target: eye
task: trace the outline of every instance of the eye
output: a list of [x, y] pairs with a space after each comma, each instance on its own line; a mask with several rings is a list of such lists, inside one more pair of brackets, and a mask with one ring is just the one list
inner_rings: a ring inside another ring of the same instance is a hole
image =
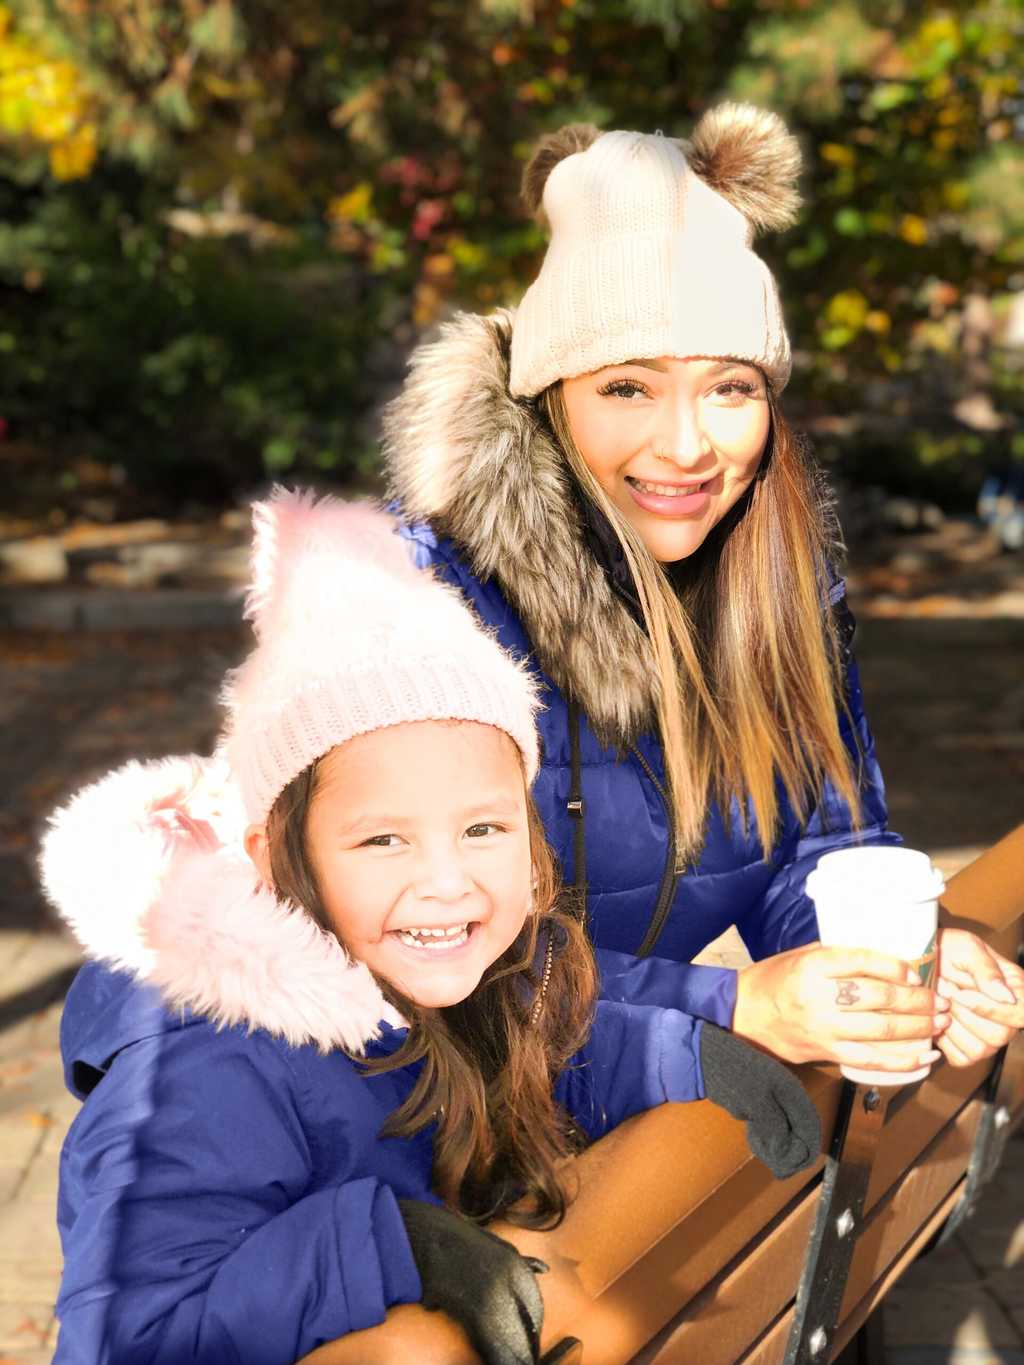
[[494, 833], [504, 832], [504, 827], [497, 824], [482, 822], [469, 826], [465, 832], [468, 837], [473, 838], [482, 838]]
[[650, 396], [650, 390], [640, 382], [632, 379], [614, 379], [597, 389], [600, 396], [612, 396], [629, 400], [637, 395]]
[[749, 381], [738, 379], [730, 379], [716, 386], [712, 391], [714, 395], [738, 402], [755, 395], [757, 387]]
[[382, 835], [372, 836], [359, 844], [359, 847], [395, 847], [399, 841], [399, 836], [392, 834], [380, 834]]

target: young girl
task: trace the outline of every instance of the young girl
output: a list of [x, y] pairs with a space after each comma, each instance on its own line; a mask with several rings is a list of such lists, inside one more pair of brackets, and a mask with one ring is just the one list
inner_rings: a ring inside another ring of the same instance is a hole
[[476, 624], [456, 594], [414, 569], [391, 521], [370, 509], [280, 492], [257, 510], [250, 612], [258, 642], [224, 686], [228, 721], [217, 760], [132, 764], [84, 791], [54, 818], [42, 856], [46, 887], [94, 960], [77, 976], [63, 1016], [62, 1047], [69, 1087], [85, 1101], [64, 1146], [58, 1214], [65, 1254], [57, 1362], [159, 1365], [287, 1365], [322, 1343], [380, 1322], [390, 1305], [418, 1300], [459, 1320], [486, 1361], [535, 1361], [542, 1317], [534, 1264], [477, 1225], [500, 1213], [536, 1227], [557, 1222], [567, 1202], [557, 1165], [577, 1146], [648, 1106], [709, 1095], [746, 1120], [753, 1148], [782, 1175], [813, 1159], [819, 1148], [816, 1114], [792, 1075], [735, 1038], [676, 1011], [593, 1003], [594, 970], [579, 923], [558, 908], [551, 857], [528, 795], [538, 760], [533, 683]]
[[[939, 950], [942, 979], [975, 981], [988, 996], [990, 1019], [921, 987], [908, 966], [885, 956], [822, 947], [804, 881], [821, 854], [849, 843], [891, 843], [883, 788], [850, 647], [853, 625], [837, 570], [836, 528], [812, 460], [785, 421], [779, 399], [790, 373], [790, 351], [774, 279], [751, 245], [757, 232], [788, 227], [798, 212], [799, 147], [775, 114], [727, 104], [704, 115], [688, 145], [660, 135], [571, 125], [542, 139], [523, 176], [524, 200], [550, 227], [550, 244], [538, 276], [515, 311], [457, 318], [415, 355], [406, 387], [387, 415], [385, 450], [390, 482], [419, 559], [458, 587], [513, 654], [527, 662], [542, 691], [543, 765], [534, 791], [547, 835], [585, 907], [608, 998], [676, 1006], [733, 1029], [787, 1060], [829, 1060], [899, 1072], [915, 1068], [936, 1034], [949, 1061], [965, 1066], [1006, 1042], [1015, 1030], [1014, 968], [970, 933], [944, 931]], [[691, 963], [697, 953], [735, 923], [755, 961], [740, 973]]]

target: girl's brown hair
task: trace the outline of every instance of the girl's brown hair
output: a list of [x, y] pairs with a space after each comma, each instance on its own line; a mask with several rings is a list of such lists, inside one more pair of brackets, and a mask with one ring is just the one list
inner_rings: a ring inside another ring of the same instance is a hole
[[[555, 863], [534, 804], [528, 799], [530, 841], [535, 879], [535, 908], [517, 939], [464, 1002], [440, 1009], [422, 1008], [380, 979], [382, 992], [410, 1024], [405, 1042], [389, 1057], [359, 1060], [369, 1074], [379, 1074], [423, 1061], [410, 1096], [389, 1118], [380, 1135], [406, 1138], [435, 1122], [433, 1185], [449, 1205], [481, 1223], [500, 1215], [527, 1227], [553, 1227], [563, 1218], [570, 1196], [558, 1167], [582, 1143], [553, 1096], [554, 1081], [589, 1033], [596, 995], [596, 967], [581, 923], [558, 908], [559, 885]], [[289, 784], [276, 800], [266, 823], [271, 869], [277, 893], [304, 909], [328, 932], [333, 931], [325, 915], [306, 841], [307, 816], [316, 790], [318, 764], [313, 764]]]
[[598, 483], [573, 440], [560, 382], [541, 394], [540, 405], [582, 491], [604, 514], [621, 544], [635, 584], [656, 664], [657, 714], [677, 826], [677, 844], [687, 861], [696, 861], [703, 843], [709, 796], [727, 813], [734, 800], [745, 828], [753, 814], [766, 857], [779, 831], [778, 780], [799, 818], [804, 821], [828, 778], [848, 805], [856, 826], [859, 810], [856, 772], [838, 726], [844, 698], [841, 651], [833, 618], [827, 606], [829, 517], [815, 474], [768, 391], [772, 422], [767, 446], [753, 484], [695, 554], [673, 566], [659, 564]]

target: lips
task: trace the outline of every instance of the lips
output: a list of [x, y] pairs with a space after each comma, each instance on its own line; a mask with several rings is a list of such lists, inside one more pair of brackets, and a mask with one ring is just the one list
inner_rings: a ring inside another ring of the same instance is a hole
[[679, 518], [702, 514], [710, 504], [712, 479], [681, 484], [642, 480], [633, 476], [626, 476], [625, 484], [633, 501], [643, 510], [656, 516], [667, 518]]
[[476, 923], [471, 921], [442, 927], [411, 927], [391, 931], [402, 944], [417, 951], [428, 952], [439, 952], [452, 951], [466, 943]]
[[683, 485], [656, 483], [627, 476], [627, 482], [639, 492], [649, 495], [667, 497], [677, 497], [686, 496], [703, 491], [707, 481], [702, 482], [698, 481]]

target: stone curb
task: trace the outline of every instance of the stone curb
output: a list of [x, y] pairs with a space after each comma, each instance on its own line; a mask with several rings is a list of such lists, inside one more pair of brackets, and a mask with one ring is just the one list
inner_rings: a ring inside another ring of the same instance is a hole
[[240, 589], [200, 590], [168, 589], [125, 591], [97, 589], [62, 589], [44, 590], [0, 589], [0, 630], [44, 630], [69, 633], [85, 631], [134, 631], [238, 628], [242, 620], [243, 595]]

